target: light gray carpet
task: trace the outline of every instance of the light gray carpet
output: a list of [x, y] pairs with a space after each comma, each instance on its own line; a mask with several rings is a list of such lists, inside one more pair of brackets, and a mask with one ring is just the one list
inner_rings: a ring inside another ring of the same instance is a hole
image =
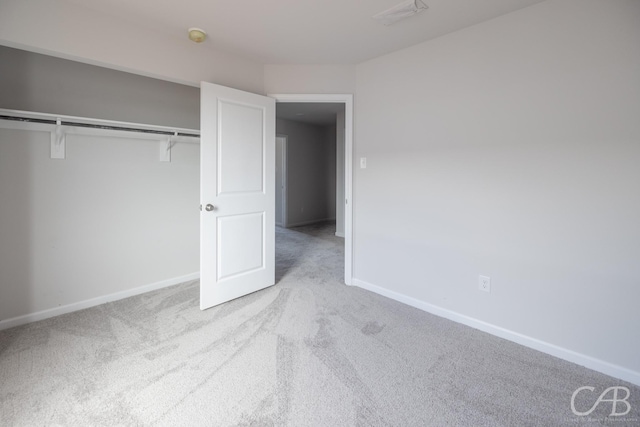
[[[312, 226], [291, 230], [277, 229], [277, 286], [202, 312], [198, 308], [198, 282], [187, 283], [32, 324], [0, 332], [0, 426], [111, 426], [118, 425], [201, 426], [513, 426], [640, 425], [640, 388], [412, 308], [357, 288], [342, 285], [343, 257], [342, 240], [333, 236], [331, 227]], [[632, 411], [622, 417], [608, 417], [612, 403], [601, 403], [591, 415], [579, 417], [571, 413], [570, 402], [573, 391], [589, 384], [599, 393], [581, 393], [575, 407], [586, 412], [606, 387], [622, 385], [630, 388]]]

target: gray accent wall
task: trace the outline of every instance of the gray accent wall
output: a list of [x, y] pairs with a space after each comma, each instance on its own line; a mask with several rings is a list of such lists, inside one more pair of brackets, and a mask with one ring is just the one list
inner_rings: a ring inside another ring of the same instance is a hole
[[194, 87], [68, 60], [7, 47], [0, 45], [0, 108], [76, 116], [195, 129], [199, 129], [200, 89]]

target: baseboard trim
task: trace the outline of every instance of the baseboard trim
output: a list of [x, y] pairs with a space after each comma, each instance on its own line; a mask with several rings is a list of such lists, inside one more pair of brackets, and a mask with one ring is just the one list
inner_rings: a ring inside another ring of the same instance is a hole
[[630, 383], [640, 386], [640, 373], [593, 357], [560, 347], [516, 332], [446, 309], [425, 302], [372, 284], [358, 279], [353, 278], [351, 284], [427, 312], [474, 328], [493, 335], [565, 360]]
[[286, 229], [287, 228], [296, 227], [300, 226], [309, 225], [326, 222], [329, 221], [335, 221], [335, 218], [327, 218], [323, 219], [318, 219], [299, 222], [293, 223], [287, 223]]
[[196, 272], [190, 274], [169, 279], [114, 293], [62, 306], [44, 310], [0, 321], [0, 330], [6, 329], [34, 322], [80, 310], [141, 294], [186, 282], [199, 279], [200, 273]]
[[338, 237], [344, 238], [345, 236], [343, 232], [337, 232], [334, 234]]

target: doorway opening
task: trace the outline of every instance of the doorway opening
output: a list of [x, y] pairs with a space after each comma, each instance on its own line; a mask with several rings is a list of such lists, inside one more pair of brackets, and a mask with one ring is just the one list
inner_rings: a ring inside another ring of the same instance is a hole
[[[288, 227], [330, 221], [334, 218], [336, 223], [335, 234], [340, 237], [344, 237], [344, 282], [350, 286], [352, 274], [352, 159], [353, 99], [352, 95], [287, 95], [268, 95], [276, 99], [276, 200], [276, 222]], [[296, 133], [296, 139], [306, 139], [307, 147], [303, 143], [295, 148], [298, 152], [293, 151], [294, 139], [292, 133]], [[317, 143], [315, 148], [309, 142], [314, 139], [326, 142], [320, 147]], [[309, 180], [314, 188], [304, 188], [304, 179]], [[314, 127], [320, 130], [314, 135], [305, 131]], [[294, 179], [296, 173], [303, 169], [301, 179]], [[282, 185], [280, 195], [278, 191], [278, 185]], [[280, 173], [277, 171], [279, 162], [281, 167]]]

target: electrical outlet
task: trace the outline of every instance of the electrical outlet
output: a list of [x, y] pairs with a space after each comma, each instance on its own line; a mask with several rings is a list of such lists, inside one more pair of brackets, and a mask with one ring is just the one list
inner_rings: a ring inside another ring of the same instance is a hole
[[362, 157], [361, 159], [360, 157], [360, 168], [362, 169], [366, 169], [367, 167], [367, 159], [366, 157]]
[[478, 284], [479, 290], [489, 293], [491, 292], [491, 281], [490, 277], [486, 276], [480, 275]]

